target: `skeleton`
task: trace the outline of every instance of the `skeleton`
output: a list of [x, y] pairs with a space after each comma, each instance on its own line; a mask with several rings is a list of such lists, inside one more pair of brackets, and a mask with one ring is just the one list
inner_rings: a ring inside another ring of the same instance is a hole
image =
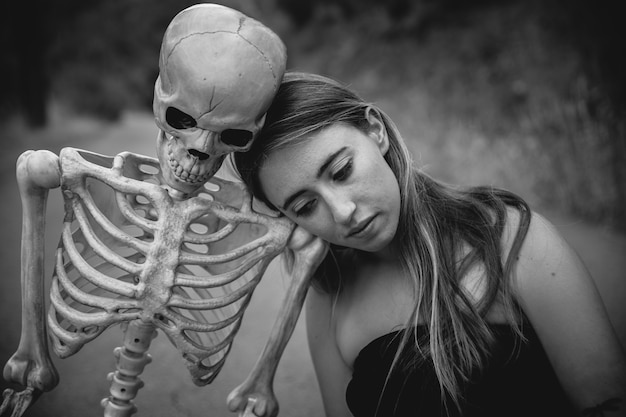
[[[21, 391], [5, 390], [0, 415], [19, 417], [41, 394], [54, 388], [60, 380], [48, 354], [48, 332], [54, 352], [62, 358], [70, 357], [112, 325], [121, 324], [125, 329], [123, 346], [114, 350], [118, 369], [110, 374], [110, 396], [102, 401], [105, 417], [126, 417], [137, 411], [132, 401], [143, 384], [139, 377], [150, 358], [147, 351], [158, 330], [162, 331], [181, 353], [196, 385], [212, 383], [223, 366], [251, 295], [271, 260], [286, 248], [294, 226], [286, 219], [255, 212], [251, 197], [240, 184], [214, 176], [228, 153], [247, 150], [263, 123], [266, 111], [284, 73], [286, 56], [281, 39], [260, 23], [224, 6], [203, 3], [184, 10], [172, 20], [164, 36], [159, 62], [159, 76], [155, 84], [153, 111], [160, 130], [157, 141], [157, 159], [128, 152], [111, 157], [73, 148], [63, 148], [58, 156], [48, 151], [25, 151], [17, 161], [17, 176], [23, 208], [22, 267], [22, 333], [18, 349], [5, 366], [4, 378], [26, 387]], [[296, 260], [292, 284], [265, 348], [248, 379], [228, 396], [229, 407], [242, 415], [275, 416], [279, 409], [272, 387], [277, 364], [297, 320], [312, 272], [324, 254], [324, 245], [318, 240], [294, 233], [290, 247]], [[46, 324], [44, 293], [43, 238], [45, 230], [45, 210], [49, 189], [61, 188], [66, 206], [61, 242], [57, 250]]]

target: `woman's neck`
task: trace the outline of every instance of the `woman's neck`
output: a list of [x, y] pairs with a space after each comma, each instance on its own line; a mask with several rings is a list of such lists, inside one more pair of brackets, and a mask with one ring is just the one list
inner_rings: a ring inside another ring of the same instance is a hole
[[382, 249], [378, 251], [374, 252], [360, 252], [360, 256], [364, 258], [367, 262], [386, 263], [395, 264], [400, 262], [401, 258], [401, 245], [397, 242], [397, 238], [394, 238], [391, 243]]

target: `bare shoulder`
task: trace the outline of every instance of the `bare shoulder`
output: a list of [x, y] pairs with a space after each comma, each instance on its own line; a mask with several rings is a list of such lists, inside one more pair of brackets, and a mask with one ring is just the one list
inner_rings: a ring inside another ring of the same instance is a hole
[[[528, 229], [515, 260], [516, 264], [514, 279], [514, 285], [521, 296], [532, 295], [532, 291], [545, 289], [546, 286], [563, 285], [571, 284], [576, 281], [581, 284], [588, 281], [588, 284], [583, 284], [591, 291], [595, 291], [595, 287], [584, 264], [573, 248], [569, 245], [550, 221], [538, 213], [531, 212]], [[503, 244], [507, 255], [510, 251], [515, 237], [521, 226], [521, 215], [517, 210], [509, 209], [506, 226], [503, 236]]]
[[[586, 267], [579, 256], [550, 221], [538, 213], [532, 211], [526, 235], [516, 255], [513, 273], [513, 287], [516, 295], [527, 316], [534, 317], [538, 311], [549, 310], [567, 311], [573, 303], [582, 303], [586, 308], [579, 309], [575, 317], [582, 320], [581, 314], [606, 317], [605, 309], [595, 284]], [[514, 236], [520, 225], [520, 212], [511, 211], [504, 236], [506, 248], [510, 250]]]
[[[560, 381], [579, 412], [613, 398], [626, 399], [626, 363], [623, 351], [608, 317], [603, 302], [587, 269], [577, 254], [548, 220], [536, 213], [532, 213], [528, 231], [518, 253], [513, 273], [513, 287], [517, 301], [536, 332]], [[512, 212], [503, 237], [504, 248], [510, 248], [512, 239], [519, 226], [519, 215]]]

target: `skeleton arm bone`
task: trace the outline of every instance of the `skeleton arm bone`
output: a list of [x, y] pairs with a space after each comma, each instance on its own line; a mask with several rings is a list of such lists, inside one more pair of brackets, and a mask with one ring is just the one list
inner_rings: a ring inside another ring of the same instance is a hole
[[1, 408], [3, 413], [13, 412], [12, 416], [20, 416], [31, 403], [35, 401], [41, 392], [53, 389], [58, 384], [58, 374], [52, 363], [48, 352], [47, 333], [45, 325], [44, 278], [44, 240], [46, 207], [49, 190], [60, 186], [61, 175], [58, 156], [48, 151], [26, 151], [18, 158], [16, 172], [23, 210], [21, 262], [22, 308], [22, 328], [20, 342], [17, 350], [4, 367], [4, 379], [19, 384], [27, 388], [19, 394], [7, 389], [4, 394], [4, 402]]
[[242, 416], [254, 416], [273, 417], [278, 414], [278, 404], [273, 391], [273, 381], [281, 356], [292, 334], [304, 302], [311, 279], [315, 271], [327, 253], [327, 244], [320, 239], [311, 235], [297, 226], [292, 234], [286, 254], [289, 268], [292, 274], [291, 282], [268, 341], [254, 368], [246, 380], [231, 392], [227, 400], [229, 408], [232, 412], [239, 411]]

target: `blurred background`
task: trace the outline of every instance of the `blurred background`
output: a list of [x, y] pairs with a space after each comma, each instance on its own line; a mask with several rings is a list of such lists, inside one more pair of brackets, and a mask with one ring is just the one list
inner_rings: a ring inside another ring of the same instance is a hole
[[[626, 268], [626, 59], [625, 32], [615, 0], [387, 0], [234, 0], [216, 2], [238, 9], [272, 28], [287, 43], [289, 69], [323, 73], [349, 84], [367, 100], [376, 103], [395, 120], [413, 152], [417, 164], [442, 181], [464, 184], [491, 184], [509, 189], [525, 197], [535, 209], [550, 218], [581, 256], [593, 274], [622, 343], [626, 344]], [[177, 12], [196, 2], [176, 0], [8, 1], [0, 5], [0, 76], [4, 81], [0, 98], [0, 137], [3, 146], [0, 182], [4, 242], [0, 262], [6, 273], [0, 282], [0, 364], [5, 364], [19, 341], [19, 252], [21, 208], [14, 176], [15, 158], [26, 149], [48, 149], [55, 152], [67, 145], [112, 155], [127, 150], [154, 156], [157, 132], [150, 109], [161, 39], [166, 26]], [[151, 350], [154, 360], [143, 375], [146, 385], [138, 394], [138, 416], [227, 416], [225, 396], [247, 375], [263, 345], [288, 281], [278, 264], [273, 264], [255, 294], [226, 366], [215, 382], [205, 388], [192, 385], [181, 358], [163, 336], [156, 339]], [[99, 400], [108, 394], [107, 373], [115, 369], [112, 349], [121, 344], [122, 332], [115, 326], [70, 359], [56, 360], [62, 383], [33, 407], [29, 416], [73, 416], [100, 415]], [[283, 415], [323, 416], [320, 400], [301, 321], [280, 365], [275, 384]], [[46, 240], [48, 266], [60, 232], [62, 202], [57, 189], [50, 194]]]

